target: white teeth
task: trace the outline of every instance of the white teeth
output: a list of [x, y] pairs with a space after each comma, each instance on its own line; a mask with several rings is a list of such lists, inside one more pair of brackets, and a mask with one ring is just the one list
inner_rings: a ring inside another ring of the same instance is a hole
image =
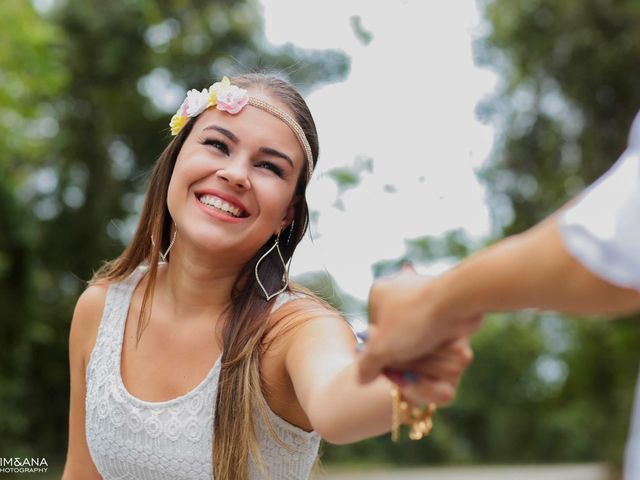
[[230, 204], [216, 196], [207, 194], [204, 194], [197, 199], [201, 202], [206, 205], [211, 206], [237, 217], [241, 215], [242, 211], [241, 209]]

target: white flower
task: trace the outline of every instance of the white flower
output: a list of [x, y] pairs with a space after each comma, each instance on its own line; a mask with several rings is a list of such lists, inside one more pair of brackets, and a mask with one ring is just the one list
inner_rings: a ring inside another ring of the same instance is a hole
[[207, 89], [200, 91], [193, 89], [187, 93], [187, 115], [191, 117], [195, 117], [201, 113], [207, 108], [209, 101], [209, 93]]

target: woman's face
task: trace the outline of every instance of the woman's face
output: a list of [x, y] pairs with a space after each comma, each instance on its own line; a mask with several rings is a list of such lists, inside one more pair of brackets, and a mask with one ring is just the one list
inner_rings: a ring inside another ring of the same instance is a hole
[[[274, 116], [248, 104], [237, 115], [209, 108], [197, 119], [178, 156], [168, 189], [167, 202], [170, 213], [178, 229], [178, 238], [206, 251], [230, 255], [241, 264], [249, 260], [270, 237], [286, 227], [293, 216], [292, 201], [297, 182], [305, 160], [302, 148], [288, 125]], [[282, 103], [261, 95], [264, 99], [290, 112]]]

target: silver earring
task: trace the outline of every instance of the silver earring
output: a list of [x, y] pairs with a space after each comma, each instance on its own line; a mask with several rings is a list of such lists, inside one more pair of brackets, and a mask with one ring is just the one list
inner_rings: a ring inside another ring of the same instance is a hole
[[[166, 258], [174, 244], [177, 236], [177, 228], [175, 228], [174, 231], [170, 244], [164, 253], [159, 251], [159, 255], [161, 259], [161, 263], [167, 263], [167, 259]], [[151, 242], [154, 247], [155, 247], [155, 243], [152, 235], [151, 238]]]
[[292, 221], [291, 225], [290, 223], [290, 229], [287, 240], [287, 244], [288, 246], [291, 242], [291, 237], [293, 232], [294, 224], [295, 226], [295, 221]]
[[[280, 233], [279, 233], [275, 241], [273, 246], [263, 254], [256, 264], [254, 271], [256, 280], [258, 284], [262, 290], [267, 301], [271, 300], [274, 297], [285, 291], [288, 286], [289, 279], [288, 278], [288, 268], [285, 262], [279, 247], [279, 243]], [[283, 268], [282, 280], [284, 283], [283, 287], [277, 291], [271, 294], [269, 294], [260, 279], [258, 271], [260, 263], [275, 249], [276, 250], [281, 263]]]

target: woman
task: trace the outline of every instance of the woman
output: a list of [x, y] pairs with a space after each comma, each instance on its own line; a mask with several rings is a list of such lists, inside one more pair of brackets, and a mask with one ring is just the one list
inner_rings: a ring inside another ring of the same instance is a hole
[[[301, 288], [288, 286], [287, 265], [309, 222], [305, 190], [318, 157], [317, 132], [305, 101], [289, 84], [269, 75], [245, 75], [213, 84], [208, 90], [191, 91], [170, 123], [175, 138], [159, 158], [151, 176], [139, 225], [132, 241], [120, 257], [104, 266], [78, 300], [70, 331], [71, 400], [68, 455], [63, 479], [213, 478], [226, 479], [267, 478], [308, 478], [317, 454], [320, 437], [337, 444], [353, 442], [390, 431], [391, 383], [384, 377], [363, 388], [357, 383], [355, 339], [346, 322], [330, 307]], [[443, 346], [419, 372], [433, 378], [434, 402], [450, 402], [461, 372], [471, 356], [465, 339]]]

